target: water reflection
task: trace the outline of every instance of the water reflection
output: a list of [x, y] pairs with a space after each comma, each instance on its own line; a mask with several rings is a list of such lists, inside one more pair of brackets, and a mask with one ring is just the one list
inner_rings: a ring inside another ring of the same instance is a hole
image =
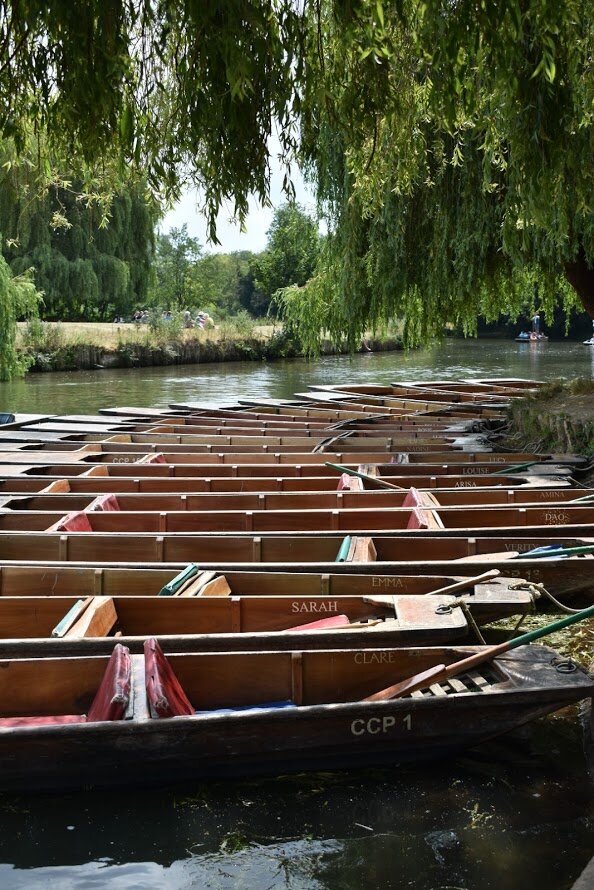
[[302, 775], [273, 779], [207, 784], [126, 793], [102, 792], [56, 796], [0, 798], [2, 822], [11, 828], [0, 837], [0, 871], [1, 887], [112, 887], [313, 888], [448, 888], [514, 890], [535, 881], [543, 890], [570, 886], [591, 855], [594, 802], [574, 721], [546, 721], [461, 757], [430, 766]]

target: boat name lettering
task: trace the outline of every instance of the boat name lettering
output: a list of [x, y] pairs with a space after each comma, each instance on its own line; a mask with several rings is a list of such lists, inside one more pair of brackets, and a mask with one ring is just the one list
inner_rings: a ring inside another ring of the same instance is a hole
[[562, 512], [545, 512], [545, 522], [549, 524], [566, 524], [570, 522], [570, 517], [568, 513]]
[[543, 490], [538, 493], [540, 499], [553, 499], [558, 497], [558, 489], [554, 489], [552, 490]]
[[132, 460], [131, 458], [127, 457], [115, 457], [115, 455], [112, 459], [113, 464], [114, 463], [125, 463], [136, 462], [136, 459]]
[[472, 466], [468, 467], [461, 467], [461, 475], [476, 475], [480, 474], [485, 475], [491, 471], [488, 467], [477, 467]]
[[455, 487], [458, 488], [463, 488], [476, 487], [477, 483], [471, 480], [461, 480], [457, 482], [456, 481]]
[[386, 664], [395, 662], [397, 653], [391, 652], [382, 652], [362, 651], [355, 654], [354, 658], [355, 664]]
[[[351, 724], [351, 733], [356, 736], [367, 734], [373, 734], [386, 733], [393, 729], [397, 723], [396, 717], [392, 715], [386, 715], [382, 717], [372, 717], [366, 720], [361, 718], [353, 720]], [[412, 718], [411, 714], [407, 714], [400, 722], [404, 724], [405, 729], [411, 730], [412, 726]]]
[[403, 582], [402, 578], [398, 577], [384, 577], [372, 576], [372, 587], [403, 588]]
[[337, 601], [323, 601], [319, 602], [313, 601], [307, 602], [292, 602], [292, 613], [308, 612], [310, 613], [333, 612], [338, 612]]
[[505, 551], [511, 551], [524, 552], [533, 549], [534, 545], [530, 543], [520, 542], [506, 542], [504, 546]]

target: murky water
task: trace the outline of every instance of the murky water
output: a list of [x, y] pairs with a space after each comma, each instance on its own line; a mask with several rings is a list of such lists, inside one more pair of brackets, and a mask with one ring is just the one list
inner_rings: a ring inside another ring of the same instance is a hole
[[[362, 761], [360, 771], [304, 775], [245, 782], [190, 783], [181, 788], [135, 791], [85, 792], [63, 795], [0, 796], [0, 888], [191, 888], [323, 890], [410, 888], [417, 890], [518, 890], [535, 885], [541, 890], [568, 890], [594, 852], [594, 786], [583, 751], [580, 724], [573, 714], [543, 721], [502, 740], [432, 766], [373, 770], [373, 764]], [[186, 400], [224, 403], [248, 396], [286, 397], [314, 382], [379, 381], [470, 376], [513, 376], [549, 378], [593, 375], [594, 350], [577, 343], [518, 344], [499, 341], [449, 341], [433, 349], [415, 352], [325, 358], [317, 362], [250, 363], [30, 376], [25, 381], [0, 385], [0, 410], [48, 413], [94, 412], [105, 405], [159, 405]]]

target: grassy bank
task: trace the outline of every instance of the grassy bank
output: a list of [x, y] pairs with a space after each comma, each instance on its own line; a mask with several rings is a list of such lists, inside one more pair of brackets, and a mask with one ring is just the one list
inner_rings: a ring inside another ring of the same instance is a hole
[[[35, 322], [19, 325], [17, 342], [19, 350], [27, 353], [31, 359], [30, 372], [85, 370], [98, 368], [137, 367], [164, 365], [253, 360], [258, 361], [297, 357], [300, 353], [299, 348], [279, 325], [259, 324], [245, 314], [204, 329], [196, 328], [184, 329], [181, 319], [170, 321], [158, 319], [152, 324], [116, 323], [112, 324]], [[398, 335], [369, 340], [370, 348], [376, 351], [390, 351], [402, 348], [402, 341]], [[329, 341], [324, 344], [323, 354], [329, 355], [348, 350], [337, 350]]]
[[536, 395], [512, 402], [510, 414], [514, 436], [508, 443], [521, 444], [527, 450], [594, 455], [594, 381], [590, 379], [578, 379], [570, 381], [558, 381], [541, 388]]

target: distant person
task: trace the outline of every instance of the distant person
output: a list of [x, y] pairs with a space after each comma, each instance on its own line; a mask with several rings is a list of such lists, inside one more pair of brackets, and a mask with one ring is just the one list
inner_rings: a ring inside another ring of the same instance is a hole
[[538, 312], [531, 318], [532, 326], [532, 333], [539, 337], [541, 333], [540, 328], [541, 320]]
[[164, 320], [168, 321], [172, 320], [173, 316], [171, 310], [167, 310], [163, 312], [163, 316], [162, 316]]
[[183, 322], [185, 328], [191, 328], [195, 325], [192, 319], [191, 314], [189, 310], [185, 310], [183, 316]]
[[142, 313], [140, 310], [136, 310], [133, 315], [133, 319], [132, 317], [133, 322], [137, 324], [141, 322], [142, 318]]

